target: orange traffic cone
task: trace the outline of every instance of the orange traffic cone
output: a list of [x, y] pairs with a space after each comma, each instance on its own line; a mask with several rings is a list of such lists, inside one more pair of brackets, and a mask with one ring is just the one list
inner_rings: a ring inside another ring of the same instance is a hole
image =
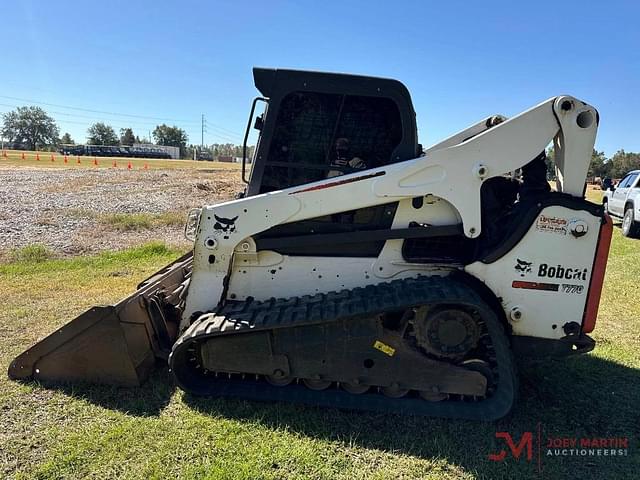
[[146, 170], [148, 169], [148, 165], [145, 161], [143, 169]]
[[75, 157], [77, 158], [77, 164], [81, 164], [81, 160], [80, 160], [79, 156]]
[[25, 154], [23, 151], [21, 154], [21, 159], [24, 160], [25, 160]]
[[92, 163], [96, 166], [98, 166], [98, 162], [96, 157], [94, 157], [94, 162]]
[[131, 170], [132, 169], [132, 165], [130, 161], [129, 161], [127, 166], [128, 170]]
[[36, 155], [36, 160], [39, 161], [40, 161], [40, 157], [38, 152]]
[[112, 165], [113, 168], [117, 168], [117, 162], [114, 158]]
[[67, 155], [64, 155], [64, 163], [66, 164], [68, 163], [68, 159]]
[[54, 154], [52, 152], [51, 157], [51, 162], [55, 162]]

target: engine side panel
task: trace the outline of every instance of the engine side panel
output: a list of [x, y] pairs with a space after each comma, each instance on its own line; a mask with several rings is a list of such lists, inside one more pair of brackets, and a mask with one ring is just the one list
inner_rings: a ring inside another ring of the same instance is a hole
[[524, 237], [508, 252], [496, 261], [486, 264], [479, 261], [466, 266], [465, 270], [485, 283], [501, 301], [514, 335], [558, 339], [567, 335], [564, 326], [571, 322], [581, 324], [585, 308], [602, 218], [585, 210], [576, 210], [553, 204], [540, 212]]
[[[339, 256], [288, 255], [268, 250], [254, 252], [254, 242], [249, 242], [250, 248], [245, 252], [236, 252], [233, 261], [227, 294], [228, 300], [243, 300], [250, 296], [259, 301], [274, 297], [312, 295], [333, 291], [377, 284], [387, 280], [414, 277], [418, 275], [445, 275], [462, 266], [446, 259], [440, 262], [434, 261], [427, 263], [405, 261], [402, 251], [403, 239], [386, 240], [378, 256], [365, 257]], [[407, 199], [400, 201], [394, 215], [391, 229], [407, 228], [413, 222], [435, 226], [457, 224], [460, 218], [453, 207], [445, 200], [432, 196], [428, 196], [417, 202]]]

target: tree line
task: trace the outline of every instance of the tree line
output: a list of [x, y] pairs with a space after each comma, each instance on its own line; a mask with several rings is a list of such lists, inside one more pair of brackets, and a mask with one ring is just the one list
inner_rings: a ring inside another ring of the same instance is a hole
[[[38, 106], [24, 106], [3, 114], [1, 134], [10, 144], [23, 145], [31, 151], [66, 144], [76, 144], [68, 132], [59, 137], [60, 131], [54, 119]], [[594, 149], [589, 168], [588, 177], [604, 177], [620, 178], [630, 170], [640, 169], [640, 153], [628, 152], [621, 149], [610, 158]], [[87, 129], [87, 145], [117, 145], [130, 146], [136, 143], [152, 143], [151, 139], [140, 138], [134, 134], [132, 128], [122, 128], [117, 134], [113, 127], [102, 122], [96, 122]], [[182, 158], [194, 158], [194, 153], [203, 151], [200, 146], [188, 145], [188, 135], [184, 130], [176, 126], [162, 124], [156, 126], [151, 135], [155, 144], [179, 147]], [[214, 159], [220, 156], [242, 157], [242, 146], [229, 143], [208, 145], [204, 150], [210, 153]], [[549, 176], [554, 175], [553, 162], [554, 153], [552, 148], [547, 151]], [[247, 155], [252, 156], [254, 147], [250, 146]]]
[[620, 148], [611, 158], [607, 158], [603, 152], [598, 152], [594, 150], [591, 161], [589, 172], [589, 176], [605, 178], [607, 177], [617, 179], [622, 177], [631, 170], [640, 169], [640, 153], [628, 152]]
[[[597, 177], [618, 179], [622, 177], [631, 170], [640, 169], [640, 153], [626, 152], [622, 149], [618, 150], [614, 155], [609, 158], [603, 152], [593, 149], [587, 176], [593, 178]], [[547, 168], [549, 179], [555, 175], [555, 170], [553, 161], [554, 157], [554, 151], [551, 147], [547, 152]]]
[[[2, 126], [0, 133], [11, 144], [25, 147], [30, 150], [45, 149], [62, 145], [73, 145], [76, 141], [66, 132], [60, 137], [60, 130], [54, 119], [41, 108], [36, 106], [23, 106], [2, 115]], [[151, 138], [140, 138], [134, 133], [132, 128], [121, 128], [117, 134], [113, 127], [103, 122], [96, 122], [89, 127], [87, 131], [86, 143], [90, 145], [130, 146], [136, 143], [152, 143], [180, 148], [181, 158], [193, 158], [194, 151], [200, 151], [200, 147], [188, 144], [188, 135], [182, 128], [165, 124], [157, 125], [151, 133]], [[214, 158], [221, 155], [228, 156], [242, 156], [242, 146], [231, 144], [214, 144], [207, 148]]]

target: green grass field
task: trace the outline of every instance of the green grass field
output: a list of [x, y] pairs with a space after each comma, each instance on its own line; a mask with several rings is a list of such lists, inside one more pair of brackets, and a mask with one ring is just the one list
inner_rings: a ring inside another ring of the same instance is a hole
[[112, 228], [119, 231], [142, 230], [154, 227], [173, 226], [184, 226], [185, 216], [183, 212], [164, 212], [159, 214], [145, 213], [125, 213], [105, 214], [98, 217], [99, 222]]
[[[0, 434], [0, 477], [35, 478], [220, 478], [239, 479], [340, 478], [503, 479], [522, 478], [637, 478], [640, 467], [640, 303], [637, 296], [640, 273], [640, 242], [624, 238], [616, 227], [595, 337], [599, 344], [590, 355], [520, 367], [520, 401], [511, 416], [494, 424], [362, 413], [288, 405], [266, 404], [231, 400], [194, 398], [173, 387], [165, 369], [159, 369], [143, 387], [134, 389], [80, 385], [54, 389], [13, 382], [0, 375], [0, 412], [3, 428]], [[116, 301], [134, 288], [137, 282], [181, 254], [158, 243], [139, 248], [89, 257], [51, 259], [38, 248], [16, 253], [11, 263], [0, 264], [0, 293], [5, 303], [0, 311], [0, 363], [6, 367], [14, 356], [91, 305]], [[524, 431], [535, 431], [540, 422], [543, 437], [630, 437], [629, 457], [543, 459], [541, 475], [535, 462], [510, 459], [502, 463], [488, 461], [488, 454], [502, 448], [495, 438], [495, 431], [508, 431], [517, 439]], [[597, 201], [597, 192], [589, 193]]]
[[[71, 156], [67, 156], [67, 163], [64, 162], [64, 155], [54, 152], [38, 152], [28, 151], [6, 150], [0, 152], [0, 169], [4, 166], [11, 167], [21, 167], [28, 166], [42, 168], [58, 168], [62, 167], [69, 168], [112, 168], [127, 169], [130, 162], [132, 170], [144, 169], [146, 164], [148, 169], [173, 169], [178, 168], [182, 169], [189, 168], [198, 169], [225, 168], [238, 171], [242, 165], [235, 163], [183, 160], [169, 160], [115, 157]], [[24, 152], [25, 159], [21, 158]], [[36, 160], [38, 155], [41, 160]], [[53, 153], [53, 161], [50, 159]], [[93, 164], [95, 159], [97, 165]]]

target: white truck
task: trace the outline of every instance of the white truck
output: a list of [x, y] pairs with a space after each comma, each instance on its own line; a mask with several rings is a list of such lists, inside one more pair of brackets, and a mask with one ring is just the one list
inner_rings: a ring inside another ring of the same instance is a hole
[[622, 232], [624, 236], [632, 238], [640, 238], [640, 170], [633, 170], [628, 173], [619, 183], [616, 187], [611, 187], [605, 191], [603, 198], [603, 204], [609, 215], [622, 219]]

